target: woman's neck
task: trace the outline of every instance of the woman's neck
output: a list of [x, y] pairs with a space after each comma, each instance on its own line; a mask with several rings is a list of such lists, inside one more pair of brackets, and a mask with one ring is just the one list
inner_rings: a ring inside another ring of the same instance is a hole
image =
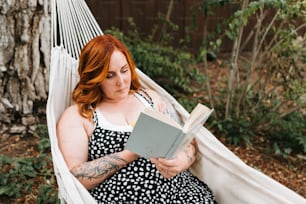
[[101, 103], [100, 102], [99, 107], [100, 105], [105, 106], [111, 105], [112, 106], [118, 106], [116, 105], [120, 106], [123, 105], [127, 103], [129, 103], [129, 102], [133, 96], [133, 94], [128, 94], [126, 97], [118, 99], [111, 99], [107, 98], [103, 99]]

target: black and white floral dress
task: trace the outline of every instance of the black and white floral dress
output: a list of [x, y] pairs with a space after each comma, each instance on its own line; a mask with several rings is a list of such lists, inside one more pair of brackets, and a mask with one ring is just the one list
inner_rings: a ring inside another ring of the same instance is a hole
[[[198, 204], [203, 203], [216, 203], [212, 192], [207, 185], [194, 176], [188, 171], [181, 172], [176, 176], [170, 179], [165, 179], [158, 171], [153, 163], [144, 158], [139, 158], [118, 171], [112, 176], [99, 185], [89, 191], [94, 198], [100, 203], [136, 204], [161, 203], [194, 203]], [[94, 118], [96, 126], [89, 142], [89, 160], [93, 160], [113, 153], [122, 151], [132, 130], [133, 126], [121, 126], [112, 124], [103, 117], [102, 113], [95, 109]], [[135, 96], [146, 106], [151, 106], [150, 102], [141, 94], [135, 93]]]

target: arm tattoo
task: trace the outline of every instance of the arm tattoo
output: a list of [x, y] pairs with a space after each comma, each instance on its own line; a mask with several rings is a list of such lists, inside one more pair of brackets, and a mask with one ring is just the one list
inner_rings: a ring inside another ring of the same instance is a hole
[[[189, 163], [193, 163], [194, 159], [196, 155], [196, 150], [194, 146], [190, 144], [189, 143], [188, 148], [187, 147], [184, 151], [186, 155], [187, 159]], [[189, 151], [187, 150], [192, 149], [192, 153]]]
[[124, 165], [128, 163], [127, 161], [116, 155], [109, 155], [104, 157], [93, 162], [87, 162], [82, 165], [83, 166], [78, 166], [72, 169], [71, 171], [74, 176], [79, 179], [95, 179], [103, 177], [107, 177], [114, 173], [124, 166]]

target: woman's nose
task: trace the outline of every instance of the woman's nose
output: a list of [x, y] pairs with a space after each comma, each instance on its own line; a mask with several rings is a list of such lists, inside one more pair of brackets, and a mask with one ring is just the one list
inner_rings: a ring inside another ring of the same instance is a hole
[[116, 84], [117, 86], [121, 86], [122, 85], [124, 80], [123, 77], [124, 76], [118, 75], [117, 81]]

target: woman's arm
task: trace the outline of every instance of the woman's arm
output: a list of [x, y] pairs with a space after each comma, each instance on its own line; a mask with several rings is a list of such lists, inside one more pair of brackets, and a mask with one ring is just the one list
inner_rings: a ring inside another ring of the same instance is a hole
[[107, 178], [115, 173], [120, 169], [137, 158], [137, 155], [129, 151], [124, 151], [109, 155], [92, 161], [88, 161], [88, 141], [89, 135], [93, 133], [94, 126], [91, 122], [80, 116], [78, 109], [76, 105], [70, 107], [64, 112], [59, 121], [57, 125], [57, 133], [59, 145], [61, 151], [63, 155], [67, 165], [72, 174], [86, 187], [84, 188], [90, 189], [102, 182]]
[[163, 177], [164, 176], [165, 178], [169, 178], [173, 177], [179, 173], [188, 169], [195, 161], [197, 157], [197, 151], [198, 153], [197, 145], [195, 139], [192, 140], [192, 141], [185, 149], [178, 153], [176, 157], [172, 159], [156, 158], [151, 158], [152, 164], [153, 162], [156, 166], [156, 167]]
[[138, 156], [131, 152], [126, 150], [124, 150], [124, 151], [104, 156], [104, 157], [88, 162], [82, 163], [72, 168], [71, 171], [74, 176], [79, 179], [80, 182], [88, 189], [90, 189], [94, 187], [115, 173], [127, 164], [131, 162], [137, 158]]

